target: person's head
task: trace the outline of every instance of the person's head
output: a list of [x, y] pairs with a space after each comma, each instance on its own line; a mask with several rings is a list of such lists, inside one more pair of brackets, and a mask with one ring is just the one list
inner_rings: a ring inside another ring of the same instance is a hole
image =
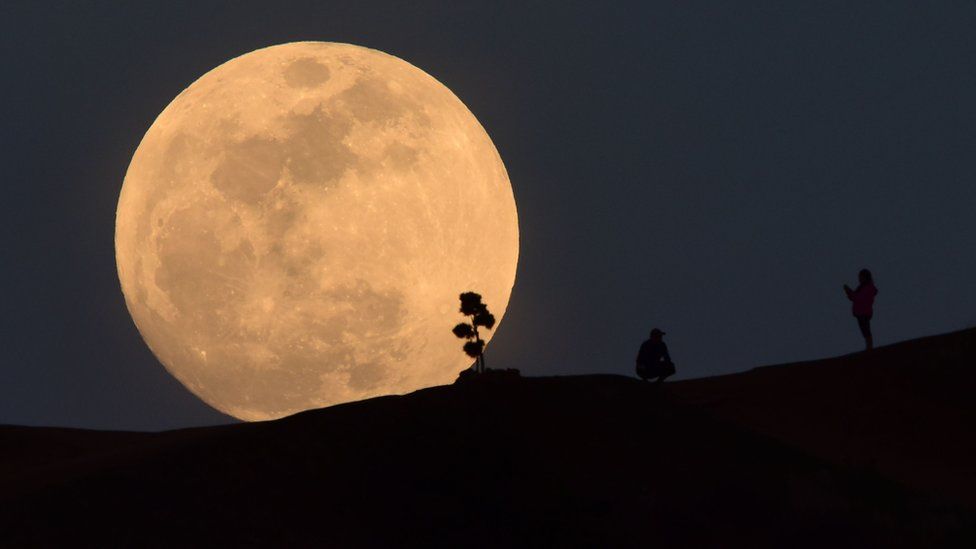
[[864, 284], [873, 283], [873, 279], [871, 271], [865, 268], [859, 272], [859, 283]]
[[653, 328], [650, 333], [650, 339], [654, 341], [658, 341], [662, 340], [662, 339], [665, 334], [666, 333], [657, 328]]

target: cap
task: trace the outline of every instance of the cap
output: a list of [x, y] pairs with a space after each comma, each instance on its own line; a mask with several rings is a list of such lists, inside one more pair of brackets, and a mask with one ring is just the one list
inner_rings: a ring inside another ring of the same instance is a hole
[[667, 333], [657, 328], [655, 328], [651, 330], [651, 334], [652, 336], [657, 335], [664, 335]]

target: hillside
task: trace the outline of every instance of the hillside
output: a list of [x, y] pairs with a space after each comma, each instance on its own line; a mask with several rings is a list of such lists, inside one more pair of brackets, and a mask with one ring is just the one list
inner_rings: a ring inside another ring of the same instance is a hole
[[976, 330], [969, 330], [903, 342], [874, 350], [825, 360], [759, 368], [744, 373], [675, 383], [672, 388], [686, 402], [723, 419], [773, 437], [816, 456], [843, 465], [873, 470], [885, 477], [895, 479], [935, 498], [947, 498], [976, 510]]
[[307, 412], [276, 421], [154, 433], [117, 433], [0, 426], [0, 546], [328, 546], [503, 546], [871, 547], [971, 546], [974, 511], [973, 392], [976, 332], [967, 330], [824, 361], [760, 368], [740, 374], [654, 386], [621, 376], [527, 378], [511, 382], [439, 387]]

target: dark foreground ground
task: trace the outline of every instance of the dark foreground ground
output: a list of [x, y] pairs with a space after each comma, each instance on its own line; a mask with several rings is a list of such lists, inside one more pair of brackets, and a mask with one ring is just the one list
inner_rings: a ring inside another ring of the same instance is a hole
[[976, 406], [976, 331], [968, 330], [829, 360], [756, 369], [742, 374], [652, 386], [618, 375], [546, 378], [432, 388], [405, 396], [385, 397], [299, 414], [279, 421], [155, 433], [120, 433], [0, 426], [0, 546], [105, 547], [373, 546], [806, 547], [973, 547], [976, 506]]

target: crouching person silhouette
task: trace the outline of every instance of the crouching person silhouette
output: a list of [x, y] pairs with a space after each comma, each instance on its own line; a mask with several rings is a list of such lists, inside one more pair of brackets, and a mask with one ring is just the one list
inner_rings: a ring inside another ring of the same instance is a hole
[[664, 332], [659, 329], [655, 328], [650, 333], [650, 338], [641, 344], [636, 361], [636, 374], [645, 381], [656, 377], [656, 383], [660, 383], [677, 371], [670, 357], [667, 346], [663, 341]]

